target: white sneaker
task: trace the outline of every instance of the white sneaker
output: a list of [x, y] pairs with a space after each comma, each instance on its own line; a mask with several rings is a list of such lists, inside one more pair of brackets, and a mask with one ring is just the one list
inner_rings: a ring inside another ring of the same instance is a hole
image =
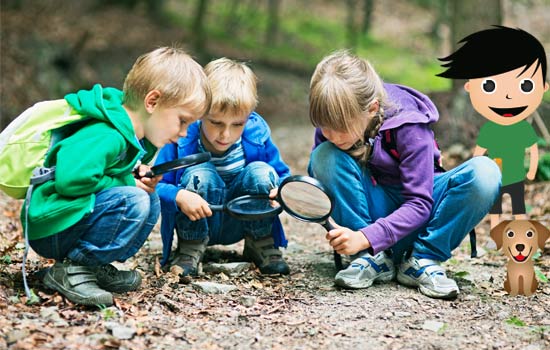
[[404, 285], [412, 287], [418, 287], [421, 293], [432, 298], [451, 299], [456, 298], [459, 293], [459, 289], [455, 281], [447, 277], [444, 268], [440, 266], [440, 262], [429, 259], [420, 259], [412, 256], [402, 263], [397, 274], [397, 278], [398, 282]]
[[369, 288], [375, 281], [382, 282], [387, 282], [392, 280], [395, 276], [395, 269], [392, 259], [388, 257], [386, 253], [382, 251], [374, 256], [367, 253], [352, 261], [347, 268], [338, 272], [335, 277], [335, 281], [336, 285], [346, 288], [354, 289]]

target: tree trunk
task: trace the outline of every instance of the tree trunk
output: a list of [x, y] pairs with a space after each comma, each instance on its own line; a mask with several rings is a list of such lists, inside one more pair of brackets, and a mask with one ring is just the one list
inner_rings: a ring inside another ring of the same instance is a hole
[[358, 0], [346, 0], [347, 10], [347, 20], [346, 25], [347, 31], [346, 29], [347, 37], [347, 47], [353, 51], [355, 51], [357, 47], [358, 41], [358, 37], [356, 21], [356, 17]]
[[365, 36], [369, 32], [372, 22], [372, 16], [374, 5], [374, 0], [364, 0], [363, 16], [362, 27], [362, 32]]
[[268, 23], [265, 40], [266, 45], [271, 45], [276, 43], [278, 35], [279, 27], [279, 20], [280, 8], [281, 0], [268, 0]]
[[[479, 1], [473, 0], [450, 0], [451, 32], [452, 48], [453, 52], [462, 45], [457, 43], [463, 38], [472, 33], [489, 28], [493, 25], [500, 25], [502, 22], [502, 17], [501, 0], [485, 0], [481, 6]], [[485, 123], [486, 119], [478, 114], [473, 108], [468, 95], [463, 88], [465, 80], [453, 79], [453, 85], [450, 112], [451, 114], [449, 136], [450, 142], [459, 142], [465, 144], [470, 147], [474, 146], [480, 127]]]
[[197, 55], [201, 56], [204, 54], [206, 45], [206, 38], [204, 30], [204, 23], [208, 4], [208, 0], [199, 0], [195, 13], [195, 18], [192, 27], [192, 34], [194, 37], [193, 45]]

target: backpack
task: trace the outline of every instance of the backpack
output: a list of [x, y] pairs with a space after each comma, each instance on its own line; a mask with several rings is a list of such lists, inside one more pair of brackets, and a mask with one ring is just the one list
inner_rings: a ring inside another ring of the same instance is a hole
[[[381, 143], [382, 148], [396, 161], [399, 162], [399, 154], [397, 150], [396, 141], [396, 134], [395, 129], [388, 129], [383, 131]], [[477, 251], [476, 236], [475, 227], [469, 233], [470, 242], [471, 248], [471, 257], [473, 258], [477, 256]], [[437, 161], [434, 157], [434, 170], [442, 172], [446, 171], [442, 166], [441, 158]], [[436, 149], [440, 150], [439, 146], [437, 142], [434, 137], [434, 142]]]
[[33, 184], [43, 183], [53, 177], [53, 170], [42, 168], [46, 155], [52, 145], [71, 134], [83, 125], [89, 119], [79, 114], [63, 99], [39, 102], [26, 110], [9, 124], [0, 134], [0, 190], [12, 197], [18, 199], [25, 198], [32, 180]]
[[40, 102], [26, 110], [9, 124], [0, 134], [0, 190], [12, 197], [18, 199], [25, 198], [24, 232], [25, 246], [22, 265], [23, 282], [28, 304], [38, 301], [36, 296], [32, 294], [27, 284], [25, 267], [29, 248], [28, 234], [27, 229], [28, 212], [33, 186], [43, 183], [55, 177], [55, 167], [44, 169], [43, 164], [48, 152], [55, 143], [70, 135], [87, 123], [89, 118], [78, 114], [64, 99]]

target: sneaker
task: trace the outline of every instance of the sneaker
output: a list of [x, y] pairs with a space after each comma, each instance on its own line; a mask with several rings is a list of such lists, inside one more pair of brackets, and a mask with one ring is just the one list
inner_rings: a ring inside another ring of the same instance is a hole
[[459, 293], [459, 289], [455, 281], [447, 277], [444, 268], [440, 266], [440, 262], [429, 259], [420, 259], [412, 256], [402, 263], [397, 274], [397, 279], [401, 284], [412, 287], [418, 287], [421, 293], [432, 298], [451, 299], [456, 298]]
[[395, 269], [392, 259], [383, 251], [373, 256], [368, 253], [364, 254], [353, 260], [347, 268], [338, 272], [335, 277], [335, 284], [341, 287], [352, 289], [369, 288], [375, 281], [380, 282], [390, 282], [395, 276]]
[[64, 262], [56, 262], [53, 266], [49, 268], [44, 277], [43, 282], [49, 288], [57, 291], [73, 302], [77, 304], [92, 306], [97, 305], [102, 305], [109, 306], [113, 304], [113, 298], [112, 294], [105, 290], [100, 288], [97, 283], [97, 278], [93, 267], [83, 266], [66, 259]]
[[99, 267], [95, 269], [95, 273], [98, 286], [110, 292], [121, 293], [137, 290], [141, 284], [142, 278], [139, 272], [135, 271], [119, 271], [115, 266], [108, 264]]
[[259, 269], [262, 274], [281, 274], [288, 275], [290, 272], [289, 266], [284, 259], [280, 250], [274, 247], [274, 239], [270, 236], [264, 238], [256, 239], [246, 236], [245, 239], [245, 244], [243, 252], [243, 257], [248, 260], [253, 262]]
[[203, 240], [186, 240], [178, 239], [178, 249], [173, 253], [174, 255], [171, 261], [171, 266], [178, 266], [184, 270], [179, 275], [186, 276], [191, 275], [196, 276], [198, 272], [198, 266], [201, 261], [207, 246], [209, 239], [208, 237]]

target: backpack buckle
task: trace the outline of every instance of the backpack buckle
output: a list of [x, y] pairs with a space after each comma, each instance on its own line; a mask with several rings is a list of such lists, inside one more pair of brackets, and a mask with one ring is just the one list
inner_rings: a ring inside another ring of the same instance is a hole
[[38, 167], [34, 169], [32, 175], [30, 179], [30, 184], [32, 185], [36, 185], [44, 183], [55, 178], [55, 166], [50, 168], [42, 167]]

